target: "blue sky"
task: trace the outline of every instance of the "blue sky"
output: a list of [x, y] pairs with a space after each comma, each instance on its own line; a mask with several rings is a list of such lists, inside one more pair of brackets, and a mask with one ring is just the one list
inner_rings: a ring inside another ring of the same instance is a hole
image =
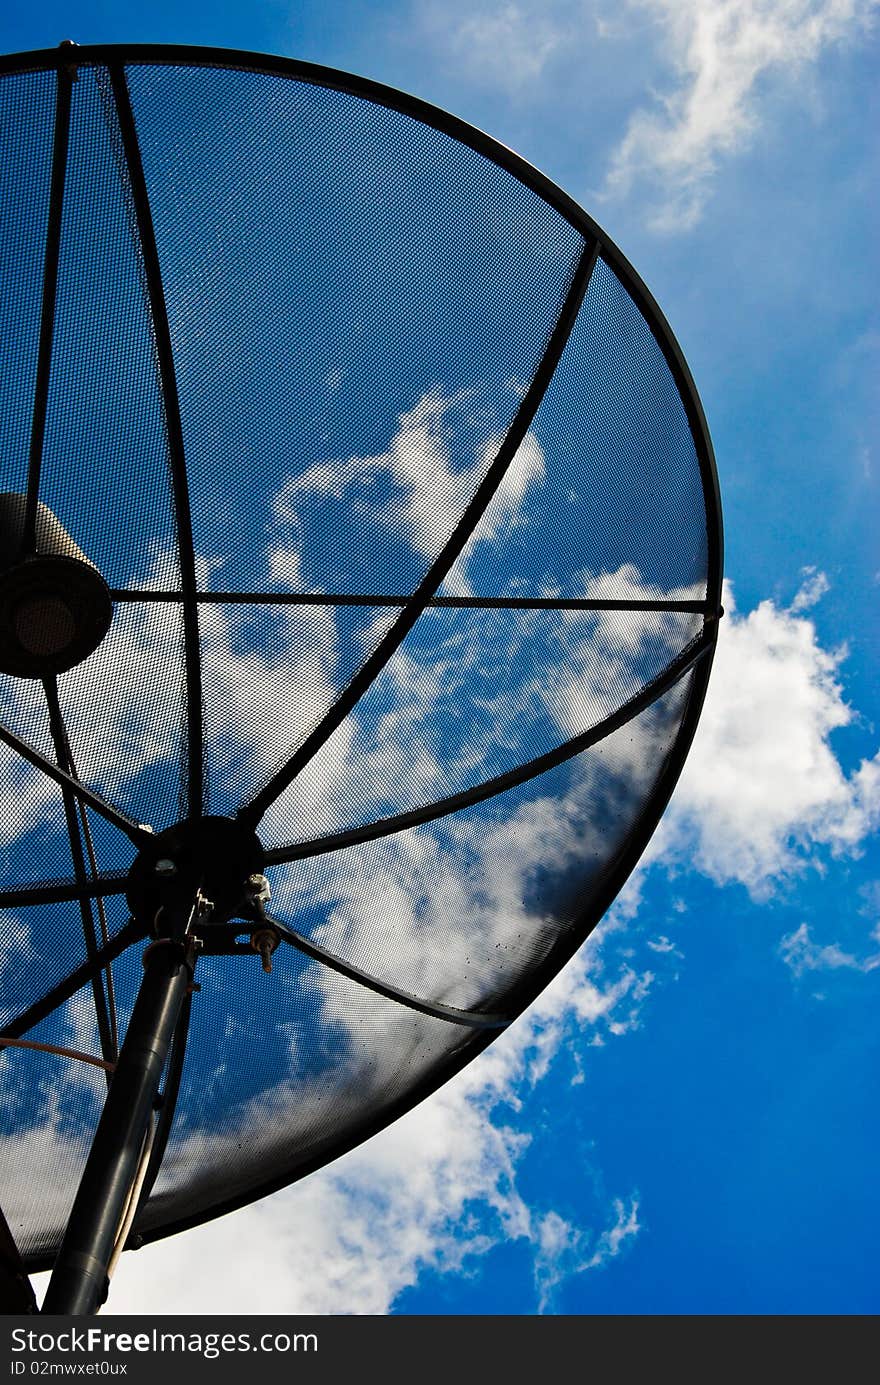
[[727, 610], [702, 727], [669, 812], [625, 894], [593, 941], [514, 1028], [436, 1097], [344, 1160], [269, 1200], [122, 1260], [107, 1311], [500, 1313], [876, 1312], [880, 1304], [868, 1256], [880, 1229], [876, 1184], [880, 875], [878, 871], [877, 514], [876, 126], [877, 6], [866, 1], [644, 0], [637, 4], [416, 4], [395, 6], [154, 8], [134, 16], [115, 6], [51, 5], [1, 21], [3, 50], [125, 39], [204, 43], [282, 53], [362, 73], [441, 104], [513, 147], [569, 191], [621, 246], [661, 304], [692, 368], [713, 436], [725, 509]]

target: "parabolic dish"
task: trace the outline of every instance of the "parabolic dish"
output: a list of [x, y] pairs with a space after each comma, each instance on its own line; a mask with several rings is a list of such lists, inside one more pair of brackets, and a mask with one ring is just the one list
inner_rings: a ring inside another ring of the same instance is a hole
[[[2, 861], [0, 900], [0, 1033], [112, 1061], [139, 983], [149, 924], [130, 920], [127, 872], [157, 834], [201, 815], [234, 820], [260, 836], [274, 917], [343, 967], [282, 945], [267, 976], [254, 952], [200, 957], [186, 1043], [182, 1023], [164, 1084], [174, 1116], [161, 1168], [136, 1230], [147, 1241], [193, 1225], [302, 1177], [392, 1121], [469, 1061], [534, 998], [598, 923], [646, 846], [679, 775], [700, 713], [717, 632], [722, 564], [720, 503], [710, 441], [691, 377], [663, 316], [624, 257], [579, 206], [518, 156], [451, 116], [386, 87], [309, 64], [225, 51], [130, 46], [65, 48], [0, 61], [1, 276], [0, 491], [69, 538], [91, 625], [52, 573], [22, 594], [14, 544], [0, 558], [0, 643], [21, 639], [30, 674], [0, 673]], [[39, 1049], [3, 1049], [2, 1207], [29, 1269], [49, 1267], [56, 1253], [106, 1092], [106, 1070]], [[101, 638], [100, 594], [109, 588], [113, 619]], [[96, 647], [64, 669], [79, 634]]]

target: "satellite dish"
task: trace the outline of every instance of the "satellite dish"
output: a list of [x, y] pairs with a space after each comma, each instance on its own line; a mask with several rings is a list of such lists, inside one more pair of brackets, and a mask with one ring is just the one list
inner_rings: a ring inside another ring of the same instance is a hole
[[371, 81], [303, 63], [210, 48], [68, 46], [1, 59], [3, 249], [0, 522], [0, 790], [5, 828], [0, 916], [5, 1134], [0, 1142], [6, 1223], [0, 1254], [11, 1301], [26, 1306], [26, 1272], [55, 1265], [43, 1312], [96, 1312], [120, 1250], [200, 1223], [301, 1178], [394, 1120], [466, 1064], [528, 1005], [595, 927], [639, 858], [667, 803], [697, 726], [721, 616], [722, 522], [711, 443], [687, 365], [653, 299], [615, 245], [567, 195], [515, 154], [449, 114]]

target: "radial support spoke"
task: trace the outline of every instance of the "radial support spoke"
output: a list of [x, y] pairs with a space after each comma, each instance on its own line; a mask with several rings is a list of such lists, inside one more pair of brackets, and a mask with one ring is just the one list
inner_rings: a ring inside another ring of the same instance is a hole
[[[639, 599], [602, 599], [571, 597], [499, 596], [434, 596], [425, 603], [425, 609], [530, 610], [589, 612], [659, 612], [713, 614], [714, 609], [707, 600]], [[372, 594], [206, 592], [198, 592], [195, 599], [200, 604], [226, 604], [337, 607], [406, 607], [413, 598], [404, 595]], [[182, 592], [168, 592], [145, 589], [113, 589], [110, 595], [117, 602], [181, 603]]]
[[[114, 1063], [118, 1052], [115, 1039], [116, 1023], [112, 999], [109, 962], [106, 972], [107, 991], [105, 991], [105, 973], [96, 970], [91, 980], [97, 1025], [102, 1055], [107, 1063]], [[68, 736], [60, 705], [56, 680], [47, 678], [43, 683], [48, 709], [50, 729], [59, 765], [69, 773], [73, 767]], [[85, 891], [88, 881], [83, 845], [77, 813], [77, 803], [69, 787], [63, 786], [62, 792], [74, 873], [78, 884]], [[86, 952], [93, 965], [99, 952], [91, 900], [83, 893], [79, 902]]]
[[265, 854], [265, 865], [275, 865], [305, 859], [353, 846], [436, 820], [447, 815], [475, 805], [511, 788], [516, 787], [563, 763], [604, 739], [644, 711], [666, 693], [691, 668], [715, 647], [714, 625], [711, 633], [705, 633], [636, 696], [598, 724], [543, 755], [459, 793], [418, 808], [355, 828], [281, 848], [268, 849]]
[[128, 874], [107, 873], [106, 875], [97, 875], [82, 886], [76, 882], [40, 883], [11, 887], [0, 891], [0, 909], [34, 906], [77, 900], [83, 897], [96, 898], [122, 894], [127, 890]]
[[93, 977], [128, 948], [144, 938], [147, 932], [146, 925], [132, 918], [105, 947], [98, 950], [94, 960], [87, 960], [20, 1014], [15, 1020], [9, 1021], [3, 1026], [4, 1034], [10, 1037], [20, 1037], [50, 1015], [91, 981]]
[[282, 939], [307, 956], [366, 988], [405, 1007], [437, 1019], [476, 1029], [504, 1029], [510, 1022], [510, 1017], [460, 1009], [425, 1000], [381, 980], [348, 963], [274, 918], [267, 915], [266, 922], [276, 929]]
[[[84, 842], [89, 862], [90, 878], [84, 882], [87, 887], [98, 878], [99, 872], [86, 807], [79, 802], [78, 809]], [[119, 1044], [118, 1025], [112, 969], [109, 962], [105, 971], [112, 1046], [114, 1054], [118, 1055]], [[103, 896], [99, 894], [91, 894], [98, 916], [102, 942], [105, 947], [109, 941], [109, 932]]]
[[153, 328], [167, 438], [177, 533], [183, 615], [186, 686], [186, 800], [183, 811], [194, 818], [202, 814], [204, 793], [202, 726], [203, 712], [195, 565], [190, 504], [178, 391], [172, 343], [155, 233], [132, 107], [124, 68], [115, 62], [109, 71], [138, 228]]
[[70, 126], [71, 96], [73, 76], [68, 68], [59, 65], [56, 77], [56, 102], [51, 179], [44, 262], [40, 328], [30, 443], [21, 557], [34, 551], [36, 544], [36, 520], [48, 401], [55, 322], [59, 257]]
[[4, 724], [0, 722], [0, 740], [18, 753], [27, 761], [61, 786], [71, 790], [77, 799], [91, 807], [96, 812], [122, 831], [136, 846], [142, 847], [152, 834], [143, 826], [135, 822], [79, 780], [58, 765]]
[[247, 805], [238, 811], [242, 821], [255, 827], [269, 806], [320, 750], [385, 667], [447, 575], [491, 501], [527, 433], [558, 364], [576, 319], [599, 254], [599, 240], [586, 242], [542, 357], [498, 452], [451, 535], [405, 607], [336, 702], [290, 758]]

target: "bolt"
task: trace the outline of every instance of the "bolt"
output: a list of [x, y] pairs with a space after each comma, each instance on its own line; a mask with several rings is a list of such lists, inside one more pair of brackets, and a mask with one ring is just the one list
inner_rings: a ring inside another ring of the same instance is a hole
[[254, 873], [249, 876], [246, 883], [247, 890], [255, 902], [267, 903], [271, 897], [271, 892], [268, 880], [262, 873]]
[[154, 867], [154, 873], [162, 877], [170, 877], [176, 874], [177, 870], [176, 862], [168, 858], [161, 858], [156, 863]]
[[215, 906], [213, 901], [209, 900], [199, 889], [196, 895], [196, 918], [207, 921], [209, 918]]
[[254, 951], [258, 952], [262, 959], [262, 968], [265, 973], [271, 973], [272, 969], [271, 957], [279, 942], [279, 937], [274, 929], [261, 929], [256, 931], [251, 935], [250, 944]]

